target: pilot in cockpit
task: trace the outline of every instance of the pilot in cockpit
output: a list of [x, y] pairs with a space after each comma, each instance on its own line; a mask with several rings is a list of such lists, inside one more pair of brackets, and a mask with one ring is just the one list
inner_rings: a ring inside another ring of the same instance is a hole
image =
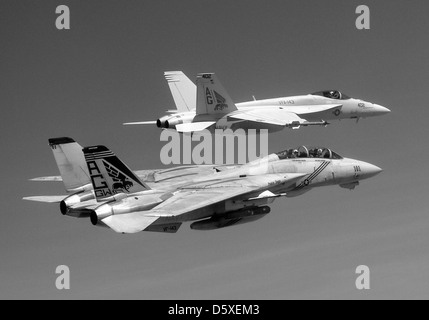
[[330, 96], [334, 99], [341, 99], [341, 93], [338, 91], [333, 90], [329, 92]]
[[298, 150], [296, 149], [294, 149], [291, 156], [293, 158], [298, 158], [299, 154]]

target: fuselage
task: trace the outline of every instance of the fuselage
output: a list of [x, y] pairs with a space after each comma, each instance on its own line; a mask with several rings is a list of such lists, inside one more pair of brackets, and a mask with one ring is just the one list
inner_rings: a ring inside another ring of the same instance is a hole
[[[356, 119], [376, 116], [388, 113], [391, 111], [380, 105], [359, 99], [351, 98], [337, 91], [325, 91], [312, 94], [275, 98], [237, 103], [235, 104], [239, 112], [244, 111], [259, 110], [294, 113], [310, 122], [324, 124], [320, 121], [328, 121], [346, 119]], [[234, 115], [234, 111], [228, 114], [201, 114], [197, 115], [195, 109], [188, 112], [177, 113], [161, 118], [157, 123], [158, 126], [166, 129], [174, 129], [176, 125], [187, 123], [211, 121], [217, 121], [213, 129], [230, 129], [235, 130], [239, 128], [246, 129], [266, 129], [272, 132], [283, 130], [285, 126], [274, 125], [261, 122], [238, 120], [230, 119]], [[326, 105], [341, 105], [337, 108], [324, 111], [319, 111], [321, 106]], [[335, 92], [334, 96], [329, 92]]]
[[[97, 210], [98, 219], [95, 218], [93, 223], [98, 221], [109, 215], [128, 213], [138, 211], [150, 211], [173, 195], [175, 191], [186, 186], [202, 184], [208, 186], [238, 180], [248, 176], [261, 176], [272, 175], [285, 176], [289, 174], [302, 174], [302, 177], [291, 183], [278, 184], [268, 188], [262, 185], [262, 189], [276, 195], [281, 195], [289, 197], [293, 197], [303, 194], [313, 188], [332, 185], [338, 185], [352, 190], [361, 180], [369, 178], [381, 172], [380, 168], [371, 164], [354, 159], [344, 158], [327, 148], [309, 148], [302, 146], [296, 149], [289, 149], [237, 167], [210, 174], [202, 174], [192, 179], [175, 184], [171, 184], [168, 189], [145, 191], [124, 199], [116, 203], [111, 203], [99, 206]], [[155, 224], [162, 224], [198, 220], [221, 215], [248, 208], [257, 208], [272, 203], [276, 197], [260, 197], [261, 191], [258, 191], [233, 198], [175, 217], [161, 218]]]
[[[333, 158], [332, 156], [324, 158], [312, 157], [303, 157], [291, 158], [279, 156], [277, 161], [274, 156], [268, 162], [262, 161], [241, 166], [240, 168], [224, 171], [211, 176], [205, 180], [225, 179], [249, 175], [279, 174], [300, 173], [306, 174], [295, 183], [276, 186], [268, 190], [275, 194], [283, 194], [287, 197], [293, 197], [298, 196], [314, 188], [333, 185], [339, 185], [345, 188], [352, 189], [362, 180], [372, 177], [382, 171], [380, 168], [369, 163], [349, 158]], [[246, 200], [250, 197], [255, 197], [259, 194], [250, 194], [243, 197], [234, 198], [227, 201], [180, 217], [181, 221], [196, 220], [205, 218], [218, 214], [223, 214], [232, 210], [238, 210], [247, 207], [257, 207], [271, 203], [275, 198], [264, 198], [251, 201]]]

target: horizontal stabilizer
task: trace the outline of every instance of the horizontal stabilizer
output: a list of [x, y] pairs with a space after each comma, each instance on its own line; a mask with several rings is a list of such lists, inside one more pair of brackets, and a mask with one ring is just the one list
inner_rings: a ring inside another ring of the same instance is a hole
[[156, 124], [156, 121], [143, 121], [141, 122], [133, 122], [123, 123], [123, 125], [152, 125]]
[[216, 123], [215, 121], [205, 121], [207, 122], [202, 122], [188, 123], [176, 125], [176, 130], [179, 132], [184, 132], [182, 133], [191, 132], [196, 132], [201, 131], [207, 128]]
[[24, 197], [23, 200], [33, 201], [49, 203], [58, 203], [68, 197], [67, 195], [55, 195], [53, 196], [36, 196]]
[[152, 217], [146, 216], [144, 211], [142, 212], [138, 212], [127, 214], [117, 215], [113, 215], [103, 219], [102, 222], [104, 223], [113, 230], [118, 233], [135, 233], [143, 231], [160, 218], [158, 217]]

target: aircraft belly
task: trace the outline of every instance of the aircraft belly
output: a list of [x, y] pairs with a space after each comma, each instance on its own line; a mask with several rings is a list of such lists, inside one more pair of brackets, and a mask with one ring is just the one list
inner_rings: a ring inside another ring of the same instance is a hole
[[211, 205], [191, 211], [182, 214], [177, 216], [167, 217], [162, 217], [155, 223], [158, 224], [168, 223], [175, 222], [183, 222], [197, 220], [211, 217], [214, 213], [221, 212], [223, 209], [224, 211], [223, 204], [213, 204], [215, 205]]
[[[215, 214], [222, 214], [228, 212], [242, 209], [248, 207], [252, 207], [264, 205], [272, 203], [274, 199], [258, 199], [248, 202], [242, 201], [246, 198], [236, 198], [236, 199], [224, 201], [220, 203], [214, 204], [185, 213], [178, 216], [170, 217], [162, 217], [154, 223], [157, 224], [161, 224], [177, 222], [183, 222], [190, 221], [199, 220], [211, 217]], [[276, 189], [280, 190], [280, 188], [285, 186], [278, 186], [277, 188], [273, 188], [273, 190]]]
[[336, 167], [335, 174], [335, 179], [337, 184], [346, 183], [351, 181], [352, 180], [351, 178], [353, 175], [353, 170], [351, 165], [339, 165]]

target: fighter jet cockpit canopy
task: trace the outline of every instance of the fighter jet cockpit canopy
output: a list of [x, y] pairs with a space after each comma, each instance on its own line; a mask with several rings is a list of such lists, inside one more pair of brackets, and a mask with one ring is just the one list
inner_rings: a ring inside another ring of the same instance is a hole
[[313, 93], [311, 94], [313, 95], [317, 95], [332, 99], [341, 100], [347, 100], [351, 98], [337, 90], [327, 90], [325, 91], [321, 91]]
[[333, 151], [327, 148], [321, 147], [313, 147], [299, 146], [301, 147], [286, 150], [276, 153], [280, 160], [284, 159], [303, 158], [315, 158], [336, 159], [344, 159], [340, 155]]

